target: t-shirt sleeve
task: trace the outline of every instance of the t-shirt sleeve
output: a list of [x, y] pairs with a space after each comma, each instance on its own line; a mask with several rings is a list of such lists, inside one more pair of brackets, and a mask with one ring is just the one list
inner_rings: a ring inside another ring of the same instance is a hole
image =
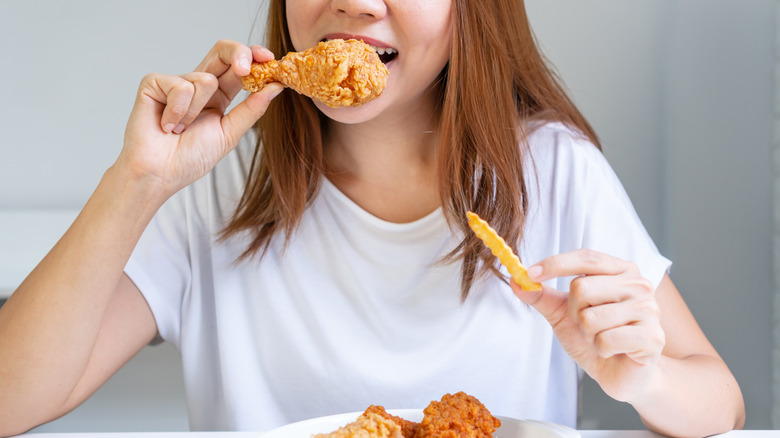
[[590, 147], [586, 154], [589, 158], [589, 167], [585, 176], [587, 180], [583, 182], [588, 188], [583, 199], [585, 215], [583, 234], [583, 247], [600, 251], [636, 263], [643, 277], [649, 280], [657, 287], [670, 268], [671, 261], [662, 256], [644, 226], [618, 177], [605, 158], [595, 147]]
[[212, 291], [212, 250], [220, 232], [234, 211], [243, 191], [247, 173], [256, 145], [256, 134], [251, 130], [242, 139], [237, 148], [221, 160], [210, 173], [175, 194], [164, 204], [154, 217], [143, 234], [125, 268], [125, 272], [143, 294], [153, 313], [160, 337], [180, 347], [181, 327], [187, 323], [183, 318], [201, 318], [199, 297], [206, 291]]
[[[671, 266], [671, 262], [661, 254], [649, 235], [636, 212], [622, 184], [602, 153], [589, 141], [560, 126], [550, 126], [539, 129], [530, 139], [536, 178], [532, 183], [531, 217], [533, 237], [525, 233], [535, 243], [531, 247], [530, 258], [532, 262], [550, 256], [583, 248], [592, 249], [636, 264], [642, 275], [657, 287]], [[569, 277], [556, 283], [560, 287], [568, 287]]]
[[152, 311], [161, 338], [179, 346], [182, 301], [191, 281], [191, 270], [188, 256], [189, 252], [187, 218], [185, 200], [187, 188], [172, 197], [162, 206], [145, 230], [125, 268], [125, 272], [143, 294]]

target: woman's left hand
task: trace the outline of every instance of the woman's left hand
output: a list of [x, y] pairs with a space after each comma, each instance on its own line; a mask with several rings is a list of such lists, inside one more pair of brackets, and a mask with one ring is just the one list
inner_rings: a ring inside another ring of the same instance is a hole
[[621, 401], [630, 402], [640, 397], [650, 386], [665, 344], [665, 334], [661, 324], [659, 306], [656, 301], [654, 287], [647, 279], [643, 278], [635, 264], [593, 250], [579, 250], [546, 258], [529, 269], [529, 274], [534, 281], [540, 282], [559, 277], [575, 276], [568, 294], [545, 285], [542, 291], [535, 292], [523, 291], [515, 282], [511, 283], [515, 296], [537, 309], [550, 323], [559, 342], [565, 350], [611, 397]]

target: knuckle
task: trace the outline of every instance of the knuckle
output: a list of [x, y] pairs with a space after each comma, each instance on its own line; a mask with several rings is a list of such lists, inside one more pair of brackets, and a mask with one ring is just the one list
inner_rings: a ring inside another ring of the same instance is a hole
[[666, 339], [665, 334], [662, 329], [658, 328], [658, 329], [647, 330], [641, 338], [643, 345], [642, 349], [648, 352], [657, 352], [662, 351], [665, 345]]
[[217, 77], [211, 73], [199, 71], [195, 71], [184, 76], [184, 79], [192, 85], [194, 93], [203, 90], [212, 92], [218, 88], [219, 83]]
[[187, 107], [185, 107], [181, 105], [170, 105], [166, 108], [169, 116], [175, 118], [180, 119], [184, 117], [187, 113]]
[[625, 261], [625, 272], [634, 275], [640, 275], [640, 271], [638, 266], [636, 262], [630, 261]]
[[639, 296], [647, 298], [653, 297], [655, 289], [653, 283], [643, 277], [639, 277], [634, 279], [629, 282], [628, 287], [632, 289]]
[[198, 84], [206, 90], [210, 92], [216, 91], [219, 86], [218, 78], [214, 75], [210, 73], [203, 73], [197, 76]]
[[570, 284], [570, 296], [577, 300], [581, 300], [585, 299], [591, 292], [592, 288], [590, 278], [586, 276], [581, 276], [573, 279]]
[[602, 262], [603, 258], [602, 253], [594, 250], [585, 248], [580, 251], [580, 256], [584, 264], [592, 266], [598, 265]]
[[149, 73], [142, 77], [140, 82], [139, 89], [148, 88], [153, 86], [166, 76], [158, 73]]
[[232, 42], [231, 40], [222, 38], [216, 41], [214, 45], [211, 50], [211, 54], [215, 55], [230, 47]]
[[639, 287], [650, 294], [653, 294], [655, 290], [653, 283], [649, 280], [643, 277], [639, 279]]
[[192, 95], [195, 91], [195, 85], [188, 80], [184, 80], [181, 78], [173, 85], [172, 90], [182, 96], [185, 97]]
[[221, 38], [223, 39], [219, 39], [215, 44], [215, 47], [219, 47], [232, 46], [236, 44], [236, 42], [232, 40], [225, 38]]
[[155, 81], [160, 75], [157, 73], [148, 73], [142, 78], [141, 83], [149, 83]]
[[666, 338], [665, 333], [664, 331], [659, 329], [652, 338], [652, 340], [657, 350], [663, 350], [664, 347], [666, 342]]
[[582, 331], [586, 333], [592, 333], [593, 329], [598, 321], [599, 318], [595, 309], [591, 308], [585, 308], [579, 312], [579, 323]]
[[655, 300], [639, 300], [636, 305], [640, 314], [645, 315], [650, 315], [656, 318], [660, 316], [660, 308]]
[[610, 353], [612, 348], [611, 346], [613, 342], [613, 332], [608, 330], [600, 333], [595, 336], [594, 341], [594, 346], [596, 350], [601, 357], [607, 357], [611, 355]]

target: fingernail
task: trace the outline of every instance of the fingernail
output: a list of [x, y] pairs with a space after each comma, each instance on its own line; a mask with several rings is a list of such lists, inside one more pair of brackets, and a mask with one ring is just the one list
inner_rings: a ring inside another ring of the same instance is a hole
[[529, 276], [531, 279], [535, 279], [539, 278], [542, 274], [543, 270], [542, 266], [539, 265], [535, 265], [528, 268], [527, 272]]
[[249, 70], [251, 70], [251, 61], [249, 58], [241, 57], [239, 60], [238, 65], [244, 69]]
[[274, 58], [274, 54], [270, 50], [266, 48], [263, 48], [259, 51], [266, 57], [273, 59]]
[[169, 133], [173, 131], [175, 127], [176, 126], [172, 123], [170, 123], [165, 125], [164, 124], [163, 130], [164, 132]]
[[173, 130], [174, 133], [179, 134], [185, 129], [185, 125], [181, 123], [177, 125]]
[[274, 99], [277, 96], [283, 91], [284, 87], [280, 86], [278, 88], [272, 92], [269, 96], [269, 101]]

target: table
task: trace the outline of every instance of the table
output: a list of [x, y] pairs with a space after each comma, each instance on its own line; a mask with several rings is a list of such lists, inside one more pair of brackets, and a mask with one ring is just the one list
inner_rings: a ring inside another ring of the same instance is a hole
[[[256, 432], [165, 432], [161, 433], [147, 432], [128, 432], [126, 433], [90, 433], [86, 434], [72, 433], [44, 433], [19, 435], [20, 437], [33, 438], [82, 438], [86, 437], [115, 438], [257, 438], [260, 434]], [[661, 436], [648, 431], [636, 430], [632, 431], [624, 430], [584, 430], [580, 431], [581, 438], [657, 438]], [[780, 430], [743, 430], [726, 433], [718, 436], [728, 438], [759, 438], [780, 437]]]

